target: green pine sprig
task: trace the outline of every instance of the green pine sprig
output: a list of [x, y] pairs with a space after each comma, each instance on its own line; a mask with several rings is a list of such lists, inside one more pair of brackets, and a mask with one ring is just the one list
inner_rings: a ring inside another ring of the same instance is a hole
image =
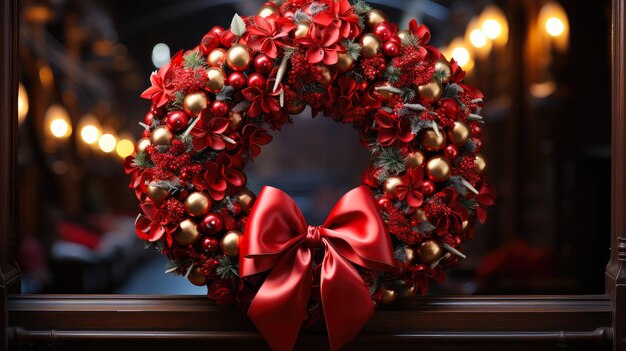
[[231, 279], [231, 280], [239, 278], [239, 268], [238, 263], [234, 262], [227, 256], [224, 255], [217, 258], [218, 262], [218, 266], [216, 268], [216, 272], [220, 277], [222, 279]]
[[352, 40], [343, 40], [341, 43], [342, 47], [346, 50], [347, 54], [354, 60], [356, 60], [360, 57], [362, 48], [360, 44], [357, 43]]
[[370, 148], [373, 152], [373, 165], [376, 167], [381, 169], [384, 176], [386, 178], [391, 175], [398, 174], [406, 170], [405, 157], [399, 149], [394, 147], [383, 147], [375, 141], [374, 145], [370, 145]]
[[372, 10], [372, 8], [369, 4], [364, 1], [360, 0], [357, 0], [354, 4], [354, 11], [357, 15], [362, 16], [366, 14], [370, 11]]
[[198, 50], [193, 50], [183, 55], [183, 67], [186, 69], [190, 69], [194, 70], [208, 67], [205, 59], [201, 52], [197, 51]]
[[145, 152], [137, 152], [134, 159], [133, 158], [132, 164], [133, 166], [141, 168], [150, 168], [154, 166], [154, 164], [150, 158], [149, 154]]
[[390, 83], [395, 84], [399, 79], [402, 73], [401, 69], [392, 65], [389, 65], [386, 69], [384, 73], [384, 76], [386, 80]]

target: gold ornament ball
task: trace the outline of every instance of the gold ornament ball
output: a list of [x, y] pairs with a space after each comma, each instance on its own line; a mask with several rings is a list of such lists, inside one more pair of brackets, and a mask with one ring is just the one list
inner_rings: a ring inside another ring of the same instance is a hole
[[251, 55], [249, 51], [247, 46], [242, 44], [235, 44], [228, 50], [226, 58], [226, 62], [228, 66], [232, 69], [236, 71], [242, 71], [248, 68], [250, 64], [251, 60]]
[[418, 91], [420, 95], [434, 101], [436, 101], [440, 99], [443, 93], [443, 86], [438, 80], [434, 79], [423, 85], [418, 86]]
[[189, 281], [193, 284], [197, 286], [201, 286], [206, 285], [207, 281], [206, 276], [200, 271], [199, 267], [196, 267], [192, 268], [188, 276]]
[[389, 197], [393, 199], [398, 199], [398, 195], [397, 190], [398, 186], [404, 185], [401, 179], [401, 178], [393, 176], [394, 177], [390, 177], [385, 181], [384, 186], [384, 193]]
[[206, 214], [211, 208], [211, 201], [209, 197], [206, 193], [200, 192], [194, 192], [189, 194], [185, 200], [184, 206], [188, 213], [193, 216], [200, 216]]
[[241, 125], [244, 117], [239, 113], [235, 112], [231, 112], [229, 116], [229, 129], [234, 130], [238, 129]]
[[445, 60], [441, 59], [436, 62], [435, 67], [435, 72], [436, 72], [443, 78], [440, 80], [444, 83], [448, 82], [451, 77], [452, 72], [450, 66]]
[[218, 67], [211, 67], [207, 69], [207, 74], [208, 80], [206, 86], [207, 90], [212, 93], [216, 93], [220, 92], [224, 85], [226, 79], [224, 71]]
[[296, 25], [297, 27], [294, 32], [294, 38], [298, 38], [303, 37], [307, 35], [310, 28], [310, 24], [307, 22], [298, 22]]
[[328, 87], [332, 82], [332, 78], [333, 78], [332, 74], [330, 70], [325, 64], [319, 63], [314, 66], [320, 73], [321, 75], [321, 81], [318, 82], [320, 83], [326, 87]]
[[415, 257], [415, 250], [412, 248], [407, 246], [405, 249], [405, 251], [407, 258], [407, 263], [411, 263], [414, 261]]
[[344, 73], [348, 71], [352, 68], [354, 63], [354, 58], [353, 60], [352, 56], [347, 53], [340, 52], [339, 54], [338, 52], [338, 60], [336, 64], [335, 65], [336, 70], [339, 72]]
[[257, 15], [264, 18], [271, 16], [273, 14], [279, 14], [279, 10], [277, 7], [269, 5], [264, 5], [258, 10]]
[[215, 67], [221, 67], [225, 62], [227, 54], [226, 50], [222, 48], [215, 48], [217, 49], [212, 50], [207, 57], [207, 61], [210, 66]]
[[256, 199], [256, 195], [248, 189], [245, 189], [239, 193], [235, 196], [235, 200], [240, 206], [241, 210], [245, 212], [251, 209]]
[[488, 167], [488, 162], [484, 155], [480, 154], [475, 154], [475, 158], [474, 162], [476, 167], [475, 169], [478, 174], [484, 174], [486, 171]]
[[302, 113], [306, 107], [306, 103], [302, 101], [290, 101], [287, 105], [287, 110], [288, 114], [292, 115], [296, 115]]
[[175, 233], [174, 238], [178, 244], [185, 246], [194, 244], [198, 241], [200, 237], [200, 233], [197, 227], [197, 224], [190, 219], [186, 219], [180, 222], [178, 231]]
[[463, 121], [455, 121], [452, 129], [448, 131], [448, 137], [451, 142], [458, 146], [462, 146], [470, 138], [471, 134], [469, 126]]
[[428, 151], [438, 151], [443, 149], [446, 145], [446, 138], [444, 133], [437, 134], [433, 129], [428, 129], [422, 133], [421, 143], [423, 147]]
[[194, 116], [198, 116], [203, 110], [207, 108], [208, 102], [208, 98], [204, 92], [197, 92], [191, 93], [186, 95], [183, 101], [183, 108], [185, 112], [189, 115]]
[[151, 139], [145, 138], [141, 138], [136, 144], [136, 149], [137, 153], [141, 153], [145, 152], [147, 147], [151, 145], [150, 140]]
[[462, 231], [463, 233], [467, 233], [470, 229], [471, 226], [469, 221], [467, 220], [466, 220], [462, 222]]
[[427, 239], [419, 245], [417, 250], [417, 254], [421, 261], [426, 264], [430, 264], [436, 261], [441, 258], [443, 254], [443, 250], [439, 243], [432, 239]]
[[382, 11], [377, 9], [373, 9], [367, 13], [366, 16], [365, 20], [366, 28], [371, 29], [373, 29], [376, 25], [380, 23], [388, 20], [386, 14]]
[[378, 52], [381, 45], [379, 40], [377, 36], [371, 33], [367, 33], [362, 36], [360, 41], [362, 46], [361, 51], [362, 56], [366, 58], [371, 58], [375, 56]]
[[443, 182], [449, 179], [451, 172], [452, 167], [448, 159], [442, 156], [435, 156], [427, 161], [426, 168], [426, 172], [428, 176], [432, 181], [437, 182]]
[[147, 196], [158, 206], [162, 203], [168, 198], [170, 194], [168, 190], [158, 187], [154, 185], [148, 185], [147, 188]]
[[410, 35], [410, 32], [407, 30], [399, 30], [397, 34], [401, 41], [404, 41], [408, 39]]
[[388, 289], [382, 289], [381, 302], [384, 304], [389, 304], [394, 302], [397, 298], [397, 294], [394, 290]]
[[406, 165], [415, 168], [419, 167], [423, 165], [425, 159], [425, 155], [420, 151], [416, 151], [408, 154], [405, 161]]
[[238, 256], [239, 252], [239, 245], [242, 234], [239, 230], [229, 230], [225, 235], [220, 242], [220, 246], [225, 255], [232, 257]]
[[407, 288], [402, 291], [402, 297], [407, 298], [415, 297], [418, 291], [416, 287], [414, 286], [410, 286], [412, 287]]
[[154, 145], [162, 145], [169, 146], [173, 138], [173, 133], [167, 126], [163, 125], [159, 126], [152, 131], [151, 138], [151, 143]]
[[416, 208], [414, 212], [413, 213], [413, 218], [417, 220], [421, 223], [427, 221], [427, 219], [426, 212], [422, 209], [424, 208]]

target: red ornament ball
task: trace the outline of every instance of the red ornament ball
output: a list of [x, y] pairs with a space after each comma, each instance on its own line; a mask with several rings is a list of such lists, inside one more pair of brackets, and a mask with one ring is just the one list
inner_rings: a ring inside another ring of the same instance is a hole
[[474, 144], [475, 150], [473, 151], [478, 152], [482, 151], [483, 145], [482, 139], [478, 138], [471, 138], [472, 143]]
[[221, 45], [227, 48], [230, 48], [234, 43], [237, 38], [237, 36], [229, 29], [223, 32], [220, 37], [220, 41]]
[[234, 89], [238, 90], [244, 88], [246, 85], [246, 78], [243, 73], [239, 72], [233, 72], [228, 76], [227, 81], [228, 85], [232, 86]]
[[444, 156], [445, 156], [450, 159], [453, 160], [457, 158], [459, 154], [459, 150], [457, 146], [453, 144], [449, 144], [445, 147], [444, 152]]
[[228, 214], [223, 217], [224, 228], [227, 230], [231, 230], [236, 229], [238, 228], [238, 224], [236, 219], [231, 215]]
[[386, 41], [383, 45], [383, 52], [386, 56], [393, 57], [398, 56], [400, 52], [401, 45], [394, 41], [389, 40], [391, 41]]
[[152, 110], [145, 114], [144, 121], [145, 124], [150, 126], [153, 123], [155, 115]]
[[227, 101], [217, 100], [211, 104], [211, 110], [215, 116], [220, 117], [226, 116], [230, 111], [230, 105]]
[[166, 123], [169, 128], [174, 131], [178, 131], [183, 129], [188, 126], [189, 119], [188, 115], [184, 111], [180, 110], [175, 110], [171, 112], [166, 116]]
[[429, 180], [425, 180], [421, 183], [420, 188], [421, 193], [426, 196], [433, 196], [436, 190], [435, 184], [431, 181]]
[[210, 212], [203, 219], [200, 225], [200, 228], [202, 232], [208, 235], [212, 235], [216, 234], [222, 230], [224, 225], [224, 221], [223, 221], [222, 217], [215, 213]]
[[396, 29], [393, 24], [387, 21], [385, 21], [378, 24], [374, 27], [373, 32], [382, 42], [386, 42], [387, 41], [395, 34], [396, 30]]
[[218, 240], [212, 237], [205, 237], [202, 242], [202, 249], [208, 252], [215, 252], [219, 246]]
[[216, 38], [220, 38], [222, 34], [225, 30], [223, 27], [219, 26], [214, 26], [209, 32], [209, 34], [211, 34], [215, 36]]
[[254, 59], [254, 67], [257, 72], [264, 73], [270, 73], [274, 66], [274, 61], [266, 55], [264, 54], [257, 54]]
[[211, 51], [215, 49], [220, 45], [220, 41], [218, 37], [212, 34], [208, 33], [202, 39], [199, 47], [203, 55], [208, 55]]
[[479, 123], [473, 122], [470, 124], [471, 135], [473, 136], [480, 137], [482, 134], [482, 129]]
[[247, 79], [247, 85], [250, 87], [256, 87], [262, 89], [264, 89], [266, 82], [266, 81], [265, 77], [261, 74], [257, 72], [250, 74]]
[[384, 210], [388, 209], [391, 204], [391, 202], [389, 198], [382, 196], [384, 197], [379, 198], [378, 201], [378, 205], [380, 209]]

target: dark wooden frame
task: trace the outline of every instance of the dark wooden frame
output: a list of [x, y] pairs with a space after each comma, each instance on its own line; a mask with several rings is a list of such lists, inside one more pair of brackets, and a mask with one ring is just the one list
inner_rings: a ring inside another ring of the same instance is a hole
[[[244, 315], [232, 307], [215, 306], [203, 297], [161, 296], [19, 295], [20, 275], [12, 253], [12, 244], [15, 237], [15, 191], [16, 147], [17, 43], [18, 33], [17, 0], [2, 0], [0, 4], [0, 301], [2, 316], [0, 328], [0, 351], [12, 349], [55, 349], [72, 350], [127, 349], [166, 350], [183, 347], [227, 347], [231, 349], [257, 349], [266, 346]], [[380, 309], [361, 334], [347, 349], [391, 349], [396, 350], [421, 348], [430, 350], [457, 349], [498, 350], [504, 348], [526, 350], [530, 347], [541, 349], [567, 348], [585, 350], [612, 349], [618, 351], [626, 351], [626, 7], [622, 0], [613, 0], [613, 55], [612, 204], [611, 257], [606, 269], [606, 294], [595, 296], [514, 296], [436, 297], [420, 299]], [[325, 349], [327, 342], [321, 328], [303, 332], [297, 349]]]

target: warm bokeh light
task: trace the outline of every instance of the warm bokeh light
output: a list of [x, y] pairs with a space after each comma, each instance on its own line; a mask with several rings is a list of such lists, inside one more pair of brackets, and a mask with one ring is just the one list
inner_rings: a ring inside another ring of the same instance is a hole
[[546, 30], [551, 36], [556, 37], [564, 33], [564, 23], [560, 19], [555, 17], [551, 17], [546, 21], [545, 26]]
[[135, 148], [134, 149], [134, 144], [131, 140], [127, 139], [122, 139], [117, 143], [116, 147], [116, 151], [118, 155], [122, 158], [125, 158], [133, 153]]
[[65, 138], [70, 136], [72, 132], [72, 128], [70, 122], [69, 115], [66, 109], [62, 106], [57, 104], [53, 104], [47, 109], [45, 116], [45, 122], [50, 132], [54, 137], [59, 138]]
[[470, 54], [468, 50], [464, 47], [457, 47], [452, 50], [452, 51], [451, 55], [460, 66], [466, 66], [467, 64], [470, 60]]
[[478, 21], [479, 27], [487, 38], [500, 45], [505, 44], [508, 40], [508, 20], [500, 8], [494, 5], [488, 5], [482, 12]]
[[100, 132], [99, 128], [93, 125], [86, 125], [82, 127], [81, 132], [81, 137], [84, 142], [88, 144], [92, 144], [96, 143], [99, 139], [100, 135]]
[[482, 48], [486, 46], [488, 42], [487, 38], [483, 31], [479, 29], [474, 29], [470, 34], [470, 41], [472, 45], [476, 48]]
[[108, 153], [113, 152], [111, 151], [115, 150], [117, 141], [114, 135], [110, 134], [104, 134], [99, 138], [98, 145], [103, 152]]
[[456, 61], [464, 70], [469, 71], [473, 68], [474, 64], [474, 60], [470, 51], [464, 41], [463, 38], [457, 37], [450, 43], [447, 49], [444, 53], [445, 56]]
[[557, 89], [557, 84], [553, 81], [548, 81], [540, 83], [535, 83], [530, 86], [530, 92], [533, 97], [538, 98], [545, 98], [550, 96], [555, 93]]
[[18, 123], [21, 125], [24, 120], [25, 119], [29, 109], [29, 104], [28, 95], [26, 90], [22, 83], [20, 81], [18, 89]]
[[557, 49], [564, 50], [568, 47], [569, 29], [569, 22], [568, 17], [563, 7], [556, 2], [551, 1], [545, 4], [541, 9], [539, 15], [538, 23], [542, 28], [539, 29], [545, 33], [547, 38], [553, 43]]
[[492, 19], [489, 19], [484, 22], [482, 26], [482, 30], [484, 34], [487, 38], [492, 39], [492, 40], [497, 38], [501, 35], [502, 31], [502, 27], [501, 26], [496, 20]]

